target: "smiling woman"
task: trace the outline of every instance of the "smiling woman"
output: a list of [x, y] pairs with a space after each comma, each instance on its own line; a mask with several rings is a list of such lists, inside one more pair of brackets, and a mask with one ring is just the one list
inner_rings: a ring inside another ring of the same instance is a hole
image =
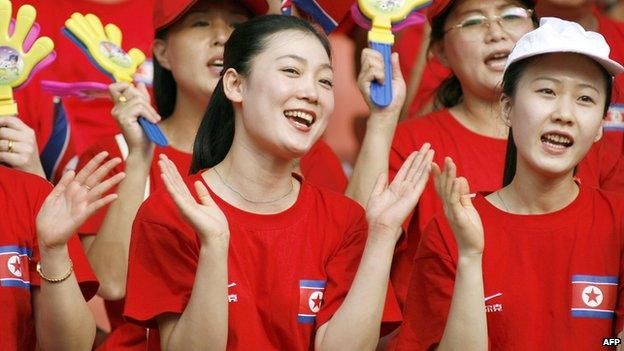
[[503, 80], [503, 118], [511, 127], [509, 141], [515, 151], [508, 155], [506, 187], [490, 194], [477, 194], [473, 201], [467, 179], [457, 176], [457, 169], [451, 158], [446, 158], [443, 172], [434, 164], [435, 187], [444, 204], [444, 215], [440, 214], [427, 226], [415, 257], [398, 350], [484, 350], [489, 348], [504, 350], [542, 350], [555, 340], [557, 349], [574, 350], [596, 350], [602, 348], [601, 340], [613, 338], [623, 333], [624, 291], [621, 287], [624, 276], [624, 197], [620, 194], [605, 192], [578, 182], [574, 177], [574, 170], [590, 149], [602, 136], [602, 125], [609, 103], [613, 76], [624, 72], [624, 67], [609, 58], [609, 47], [601, 35], [585, 31], [580, 25], [555, 18], [542, 18], [540, 27], [521, 38], [510, 55]]
[[316, 187], [292, 172], [292, 161], [306, 153], [323, 133], [334, 105], [330, 51], [327, 38], [305, 21], [290, 16], [266, 16], [253, 19], [238, 26], [225, 45], [223, 75], [216, 87], [195, 141], [192, 175], [184, 180], [164, 155], [159, 162], [167, 191], [155, 192], [140, 209], [133, 227], [125, 315], [133, 322], [159, 330], [160, 348], [166, 350], [207, 349], [250, 350], [375, 349], [381, 325], [396, 327], [400, 314], [392, 290], [388, 291], [388, 278], [394, 247], [400, 233], [400, 225], [415, 204], [427, 180], [433, 152], [426, 148], [410, 156], [396, 178], [389, 186], [380, 178], [365, 213], [358, 204], [337, 193]]

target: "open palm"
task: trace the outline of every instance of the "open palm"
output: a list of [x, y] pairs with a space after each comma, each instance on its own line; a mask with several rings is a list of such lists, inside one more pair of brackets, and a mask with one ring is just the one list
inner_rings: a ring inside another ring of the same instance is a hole
[[470, 191], [468, 183], [466, 179], [462, 177], [456, 178], [456, 167], [451, 158], [447, 157], [445, 160], [444, 172], [434, 163], [432, 168], [433, 170], [435, 188], [443, 203], [445, 215], [454, 233], [458, 246], [459, 253], [472, 254], [482, 254], [484, 246], [484, 232], [482, 223], [479, 214], [472, 204]]
[[194, 185], [201, 203], [197, 202], [190, 192], [172, 161], [165, 156], [161, 154], [159, 164], [163, 181], [169, 194], [187, 222], [192, 226], [199, 236], [203, 244], [210, 242], [212, 240], [219, 240], [223, 243], [229, 241], [229, 229], [227, 219], [221, 210], [211, 197], [206, 186], [197, 180]]
[[387, 174], [382, 174], [377, 181], [367, 205], [366, 214], [369, 225], [372, 228], [385, 229], [389, 232], [393, 233], [395, 241], [399, 237], [401, 225], [416, 205], [426, 185], [429, 175], [431, 162], [433, 158], [434, 153], [429, 144], [424, 144], [418, 152], [413, 152], [405, 161], [396, 175], [393, 181], [387, 186]]
[[105, 193], [122, 180], [125, 174], [119, 173], [105, 181], [101, 181], [121, 160], [117, 158], [100, 165], [108, 154], [104, 152], [95, 156], [77, 175], [72, 171], [65, 173], [58, 184], [46, 198], [36, 218], [37, 235], [39, 242], [48, 247], [52, 247], [64, 245], [84, 221], [97, 210], [114, 200], [118, 195], [112, 194], [102, 197]]

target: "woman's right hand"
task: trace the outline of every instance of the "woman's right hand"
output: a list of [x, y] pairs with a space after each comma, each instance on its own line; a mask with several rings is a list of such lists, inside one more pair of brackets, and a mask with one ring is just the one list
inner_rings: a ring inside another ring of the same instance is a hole
[[434, 177], [434, 182], [436, 191], [443, 202], [444, 212], [457, 241], [459, 256], [467, 256], [482, 255], [484, 247], [484, 232], [482, 223], [478, 213], [472, 204], [468, 181], [463, 177], [456, 178], [456, 166], [450, 157], [445, 157], [444, 171], [441, 171], [438, 165], [434, 163], [432, 165], [432, 170]]
[[200, 200], [199, 204], [192, 195], [182, 179], [174, 163], [162, 153], [158, 162], [161, 170], [161, 175], [167, 190], [186, 221], [192, 226], [200, 238], [202, 245], [221, 245], [221, 247], [227, 249], [229, 242], [229, 228], [227, 220], [224, 214], [211, 197], [207, 188], [201, 181], [196, 181], [194, 186]]
[[144, 84], [140, 83], [136, 86], [126, 82], [120, 82], [109, 85], [109, 91], [114, 102], [114, 106], [111, 112], [121, 129], [128, 146], [130, 153], [136, 150], [145, 151], [150, 151], [153, 145], [146, 135], [138, 122], [138, 117], [143, 117], [152, 123], [156, 123], [160, 122], [161, 118], [155, 109], [150, 105], [150, 96]]
[[394, 122], [400, 116], [401, 110], [405, 101], [406, 89], [406, 85], [401, 72], [398, 53], [392, 53], [391, 60], [392, 70], [392, 75], [390, 83], [392, 85], [393, 99], [391, 103], [384, 108], [377, 107], [371, 100], [370, 95], [372, 82], [376, 81], [383, 84], [386, 80], [384, 66], [384, 60], [381, 53], [370, 48], [366, 48], [362, 50], [361, 59], [361, 70], [357, 79], [357, 83], [360, 91], [364, 98], [371, 112], [371, 117], [378, 116], [384, 119], [394, 117]]

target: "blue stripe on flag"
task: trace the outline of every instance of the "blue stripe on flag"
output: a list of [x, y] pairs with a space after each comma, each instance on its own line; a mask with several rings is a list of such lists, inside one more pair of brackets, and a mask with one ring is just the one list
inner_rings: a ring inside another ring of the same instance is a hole
[[4, 279], [6, 280], [0, 280], [0, 286], [7, 287], [17, 287], [21, 288], [30, 289], [30, 283], [25, 282], [20, 280], [13, 280], [15, 279], [8, 280]]
[[316, 318], [315, 316], [299, 315], [298, 314], [297, 320], [299, 323], [308, 324], [312, 324], [314, 323]]
[[322, 280], [300, 280], [300, 287], [315, 288], [325, 288], [326, 284], [326, 281]]
[[573, 309], [572, 310], [572, 316], [576, 317], [589, 318], [591, 318], [612, 319], [614, 315], [614, 312], [610, 311], [585, 310]]
[[572, 282], [582, 282], [603, 283], [607, 283], [616, 284], [620, 281], [619, 280], [617, 276], [603, 276], [583, 275], [573, 275], [572, 278]]
[[15, 245], [9, 245], [7, 246], [0, 246], [0, 253], [6, 253], [10, 252], [15, 253], [15, 252], [20, 254], [21, 255], [27, 255], [28, 257], [32, 257], [32, 250], [28, 248]]
[[59, 163], [63, 157], [68, 145], [70, 133], [70, 127], [67, 118], [66, 113], [61, 100], [60, 100], [54, 102], [54, 123], [51, 135], [40, 156], [41, 161], [47, 180], [53, 180], [53, 178]]

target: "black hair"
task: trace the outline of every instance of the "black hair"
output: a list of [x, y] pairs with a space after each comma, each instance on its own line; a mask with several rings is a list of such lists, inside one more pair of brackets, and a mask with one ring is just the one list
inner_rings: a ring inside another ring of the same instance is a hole
[[[544, 55], [537, 55], [512, 63], [505, 71], [502, 82], [502, 94], [510, 98], [514, 97], [519, 82], [523, 74], [530, 65]], [[510, 127], [508, 138], [505, 158], [505, 162], [503, 180], [503, 187], [509, 185], [515, 176], [517, 160], [517, 148], [513, 136], [513, 132]], [[603, 66], [594, 61], [592, 61], [601, 71], [605, 85], [605, 89], [606, 95], [603, 116], [606, 116], [611, 103], [613, 84], [613, 77]], [[574, 171], [576, 174], [576, 167]]]
[[[318, 39], [323, 46], [327, 54], [331, 59], [331, 49], [327, 37], [319, 32], [308, 22], [293, 16], [275, 15], [256, 17], [237, 26], [225, 44], [222, 74], [231, 68], [246, 77], [250, 74], [252, 60], [265, 49], [269, 38], [276, 33], [289, 30], [293, 30], [312, 35]], [[190, 173], [194, 174], [203, 169], [213, 167], [224, 159], [232, 144], [234, 136], [234, 109], [232, 103], [225, 95], [223, 85], [223, 78], [221, 78], [216, 86], [198, 130], [194, 144], [192, 161]]]
[[[173, 113], [175, 106], [177, 95], [177, 84], [173, 76], [171, 71], [163, 67], [157, 59], [156, 55], [153, 55], [153, 92], [157, 110], [160, 116], [164, 119], [168, 118]], [[165, 28], [158, 31], [155, 36], [156, 39], [164, 40], [168, 33], [168, 28]]]
[[[434, 102], [434, 108], [436, 109], [453, 107], [461, 102], [463, 98], [463, 92], [460, 81], [452, 72], [446, 79], [441, 82], [436, 92]], [[459, 1], [456, 0], [443, 12], [431, 20], [431, 31], [430, 35], [431, 39], [430, 48], [436, 43], [442, 40], [446, 33], [445, 28], [446, 21], [450, 15], [458, 5]], [[532, 9], [534, 6], [534, 0], [518, 0], [528, 9]], [[538, 18], [533, 10], [532, 17], [533, 26], [536, 27], [538, 23]]]

